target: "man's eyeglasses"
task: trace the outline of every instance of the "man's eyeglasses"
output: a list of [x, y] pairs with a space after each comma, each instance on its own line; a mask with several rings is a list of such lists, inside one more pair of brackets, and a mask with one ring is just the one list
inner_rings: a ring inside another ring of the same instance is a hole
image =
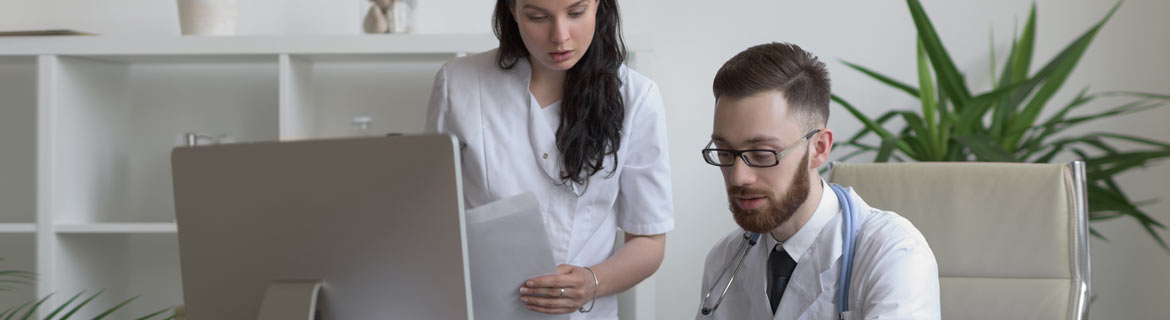
[[745, 164], [751, 167], [770, 167], [778, 165], [780, 159], [786, 155], [803, 141], [809, 139], [821, 131], [818, 129], [810, 132], [794, 144], [778, 152], [774, 150], [760, 149], [739, 150], [710, 148], [715, 141], [711, 141], [702, 151], [703, 156], [705, 161], [711, 165], [723, 167], [729, 167], [733, 166], [737, 158], [743, 160]]

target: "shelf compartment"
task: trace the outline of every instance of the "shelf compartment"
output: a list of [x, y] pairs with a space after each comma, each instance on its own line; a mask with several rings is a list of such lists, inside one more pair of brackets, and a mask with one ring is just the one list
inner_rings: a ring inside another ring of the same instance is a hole
[[[289, 140], [342, 137], [360, 135], [382, 135], [390, 133], [421, 133], [425, 128], [426, 114], [435, 74], [444, 63], [457, 57], [453, 54], [310, 54], [306, 55], [281, 55], [281, 139]], [[352, 119], [359, 116], [372, 117], [372, 123], [364, 134], [353, 125]]]
[[171, 150], [182, 143], [184, 133], [192, 132], [216, 136], [225, 135], [235, 142], [270, 141], [279, 139], [278, 72], [278, 56], [235, 55], [211, 58], [188, 56], [58, 56], [49, 63], [55, 100], [51, 105], [51, 181], [54, 225], [132, 222], [150, 222], [169, 223], [174, 221], [170, 158]]
[[65, 297], [55, 297], [58, 303], [79, 292], [93, 293], [105, 289], [104, 293], [78, 314], [78, 318], [89, 318], [125, 300], [136, 296], [140, 297], [109, 317], [116, 319], [134, 319], [159, 310], [181, 304], [182, 296], [177, 237], [173, 234], [77, 234], [79, 235], [57, 236], [60, 248], [56, 255], [53, 287], [49, 290]]
[[[15, 270], [31, 272], [36, 272], [36, 259], [35, 236], [31, 234], [8, 234], [0, 233], [0, 260], [0, 270]], [[0, 290], [0, 309], [21, 304], [35, 299], [36, 287], [34, 283], [23, 284], [0, 282], [0, 287], [8, 290]], [[0, 279], [13, 279], [15, 278], [0, 276]]]
[[31, 223], [36, 221], [37, 125], [37, 59], [33, 56], [0, 56], [0, 224], [11, 223]]

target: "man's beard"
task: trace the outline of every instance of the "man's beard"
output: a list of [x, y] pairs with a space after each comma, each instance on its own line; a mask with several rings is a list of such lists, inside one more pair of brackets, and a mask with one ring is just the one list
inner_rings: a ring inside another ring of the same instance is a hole
[[[810, 191], [809, 174], [807, 168], [810, 153], [806, 152], [801, 161], [802, 166], [798, 170], [795, 178], [779, 202], [775, 199], [773, 190], [763, 189], [754, 189], [732, 186], [728, 187], [729, 205], [737, 224], [747, 231], [761, 233], [766, 233], [773, 230], [790, 219], [799, 208], [807, 199]], [[750, 210], [739, 208], [735, 200], [735, 195], [765, 195], [765, 205], [759, 208]]]

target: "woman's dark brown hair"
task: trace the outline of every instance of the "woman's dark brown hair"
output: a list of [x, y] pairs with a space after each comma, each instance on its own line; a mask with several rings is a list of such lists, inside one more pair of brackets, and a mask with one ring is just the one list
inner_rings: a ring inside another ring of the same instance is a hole
[[[560, 124], [556, 134], [557, 147], [563, 158], [564, 173], [561, 177], [562, 181], [570, 181], [584, 185], [590, 177], [603, 169], [605, 157], [613, 155], [615, 166], [610, 172], [616, 171], [617, 151], [620, 146], [625, 107], [620, 91], [619, 70], [627, 55], [621, 32], [619, 11], [615, 0], [598, 0], [594, 37], [589, 47], [581, 59], [567, 71], [561, 108]], [[512, 11], [516, 0], [497, 0], [493, 18], [493, 30], [500, 42], [497, 60], [499, 67], [507, 69], [514, 67], [518, 60], [529, 56]]]

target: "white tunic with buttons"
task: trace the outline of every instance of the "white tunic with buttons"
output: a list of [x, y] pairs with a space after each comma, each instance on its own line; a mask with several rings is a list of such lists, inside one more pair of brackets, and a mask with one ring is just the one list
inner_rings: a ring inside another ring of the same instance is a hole
[[[738, 274], [720, 305], [713, 314], [705, 316], [696, 308], [696, 320], [718, 319], [723, 320], [819, 320], [838, 319], [836, 312], [838, 281], [842, 252], [842, 211], [836, 194], [822, 181], [823, 193], [817, 208], [807, 224], [781, 246], [787, 251], [792, 252], [797, 263], [774, 315], [767, 294], [767, 261], [776, 241], [766, 234], [748, 253]], [[924, 237], [909, 221], [893, 212], [871, 208], [849, 187], [849, 194], [857, 210], [858, 226], [849, 299], [849, 311], [842, 315], [844, 319], [940, 319], [940, 304], [938, 270], [935, 258]], [[715, 283], [724, 263], [732, 258], [745, 230], [736, 229], [719, 241], [710, 251], [706, 259], [699, 304]], [[723, 287], [718, 288], [711, 299], [717, 299]], [[726, 285], [725, 279], [718, 285]]]
[[[555, 262], [589, 267], [600, 263], [613, 254], [617, 227], [630, 234], [643, 235], [662, 234], [674, 228], [664, 109], [656, 84], [640, 74], [622, 65], [619, 75], [625, 110], [620, 147], [617, 153], [616, 172], [613, 156], [606, 157], [604, 170], [591, 177], [587, 185], [576, 190], [560, 181], [563, 159], [556, 146], [556, 126], [547, 116], [530, 92], [530, 67], [525, 59], [520, 59], [513, 68], [505, 70], [496, 65], [496, 50], [456, 59], [445, 64], [436, 76], [428, 113], [427, 132], [452, 132], [461, 142], [463, 186], [466, 208], [472, 208], [521, 193], [533, 192], [539, 200]], [[616, 295], [598, 298], [592, 313], [572, 313], [572, 319], [617, 319]]]

